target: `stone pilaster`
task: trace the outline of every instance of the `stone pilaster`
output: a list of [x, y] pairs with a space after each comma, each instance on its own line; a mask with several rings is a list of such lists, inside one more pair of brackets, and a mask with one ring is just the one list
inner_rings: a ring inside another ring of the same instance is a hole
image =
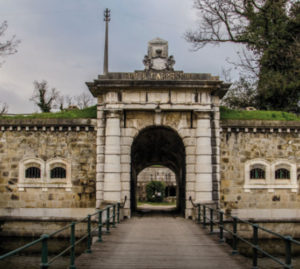
[[214, 105], [214, 109], [212, 123], [212, 175], [212, 199], [215, 201], [219, 201], [220, 180], [220, 118], [219, 105], [215, 106]]
[[195, 113], [197, 117], [196, 138], [196, 158], [195, 173], [196, 177], [195, 182], [195, 200], [198, 202], [206, 202], [212, 200], [212, 156], [211, 133], [211, 122], [210, 111], [198, 111]]
[[105, 131], [105, 115], [103, 109], [103, 105], [98, 105], [97, 108], [97, 127], [96, 150], [97, 157], [96, 160], [96, 207], [99, 209], [103, 200], [103, 196], [104, 174], [104, 153]]
[[105, 141], [105, 145], [104, 152], [105, 156], [104, 165], [104, 179], [103, 198], [105, 202], [120, 202], [121, 184], [121, 160], [120, 156], [121, 152], [120, 137], [121, 133], [120, 126], [120, 114], [121, 114], [119, 110], [113, 110], [109, 111], [106, 111], [106, 118]]

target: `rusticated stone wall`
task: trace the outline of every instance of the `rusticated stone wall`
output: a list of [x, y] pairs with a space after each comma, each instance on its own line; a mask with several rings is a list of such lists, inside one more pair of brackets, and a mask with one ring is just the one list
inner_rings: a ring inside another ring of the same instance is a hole
[[[95, 120], [71, 120], [55, 119], [31, 120], [27, 119], [19, 120], [8, 120], [0, 119], [0, 211], [2, 216], [21, 217], [54, 217], [68, 218], [86, 216], [86, 210], [72, 211], [73, 208], [95, 208], [96, 146], [96, 131], [94, 130]], [[29, 158], [38, 159], [45, 162], [54, 159], [58, 160], [62, 159], [70, 165], [71, 186], [67, 188], [61, 187], [52, 187], [48, 184], [47, 188], [37, 187], [25, 187], [23, 191], [19, 186], [20, 172], [19, 170], [21, 161]]]
[[[221, 167], [220, 206], [227, 211], [244, 218], [249, 218], [267, 220], [291, 220], [300, 219], [300, 194], [299, 185], [300, 163], [300, 122], [255, 121], [223, 121], [221, 124], [222, 128], [221, 139], [221, 150], [220, 155]], [[253, 184], [253, 179], [248, 180], [248, 185], [246, 179], [249, 170], [246, 170], [247, 163], [251, 162], [255, 163], [256, 161], [264, 163], [271, 168], [271, 172], [265, 177], [269, 177], [271, 183], [264, 184], [258, 180], [258, 184]], [[281, 162], [290, 164], [291, 169], [295, 169], [295, 174], [291, 171], [291, 182], [274, 180], [274, 172], [272, 175], [272, 166]]]

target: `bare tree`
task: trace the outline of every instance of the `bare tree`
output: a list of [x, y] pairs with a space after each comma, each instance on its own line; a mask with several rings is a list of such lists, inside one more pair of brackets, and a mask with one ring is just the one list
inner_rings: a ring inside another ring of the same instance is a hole
[[94, 99], [90, 94], [86, 93], [83, 93], [79, 95], [74, 97], [75, 101], [75, 104], [78, 108], [83, 109], [88, 107], [94, 104]]
[[7, 103], [3, 102], [0, 101], [0, 115], [6, 114], [8, 111], [8, 107]]
[[49, 89], [47, 81], [44, 80], [40, 82], [36, 81], [33, 82], [35, 88], [32, 97], [29, 99], [32, 101], [39, 107], [42, 112], [51, 112], [51, 109], [55, 108], [56, 104], [55, 102], [56, 102], [59, 96], [59, 93], [55, 88]]
[[[13, 36], [7, 40], [2, 41], [1, 39], [0, 39], [0, 57], [2, 57], [13, 54], [17, 52], [17, 47], [20, 42], [21, 41], [15, 38], [17, 37]], [[7, 21], [5, 21], [1, 24], [0, 25], [0, 37], [1, 38], [5, 35], [5, 31], [6, 31], [8, 26]]]

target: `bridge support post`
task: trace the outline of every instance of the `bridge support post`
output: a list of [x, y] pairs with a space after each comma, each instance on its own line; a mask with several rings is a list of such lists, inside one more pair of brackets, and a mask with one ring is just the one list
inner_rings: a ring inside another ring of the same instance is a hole
[[40, 269], [47, 269], [49, 267], [48, 260], [48, 240], [49, 236], [45, 234], [43, 235], [42, 236], [42, 253], [41, 260]]
[[291, 239], [293, 239], [289, 236], [286, 236], [285, 239], [285, 262], [287, 266], [283, 268], [291, 269], [289, 268], [292, 268], [292, 260], [291, 243]]
[[87, 248], [86, 253], [90, 253], [92, 252], [91, 249], [92, 240], [91, 235], [91, 215], [88, 215], [87, 224], [87, 235], [88, 233], [87, 242]]
[[255, 223], [252, 227], [253, 227], [253, 237], [252, 242], [255, 247], [252, 248], [253, 252], [252, 263], [252, 269], [257, 269], [258, 267], [257, 268], [258, 262], [258, 252], [257, 248], [258, 244], [258, 227]]
[[70, 241], [71, 245], [70, 254], [70, 262], [69, 269], [76, 269], [75, 262], [75, 222], [72, 222], [71, 225], [71, 234]]
[[235, 217], [233, 217], [233, 248], [232, 253], [233, 255], [238, 254], [237, 246], [237, 242], [238, 238], [237, 237], [237, 218]]
[[98, 213], [98, 242], [102, 242], [102, 226], [103, 228], [102, 219], [102, 212], [104, 211], [100, 210]]
[[221, 211], [219, 211], [219, 242], [222, 243], [225, 241], [224, 238], [224, 226], [223, 217], [224, 213]]
[[110, 233], [110, 209], [109, 205], [106, 209], [106, 232], [107, 234]]
[[114, 203], [113, 208], [113, 223], [112, 227], [115, 228], [116, 228], [116, 206]]

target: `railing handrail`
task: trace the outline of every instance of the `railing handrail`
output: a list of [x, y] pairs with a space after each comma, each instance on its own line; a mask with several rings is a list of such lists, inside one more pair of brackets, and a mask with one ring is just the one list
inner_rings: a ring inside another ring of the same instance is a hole
[[[60, 229], [53, 232], [49, 234], [44, 234], [39, 238], [14, 250], [11, 251], [0, 256], [0, 260], [10, 257], [24, 250], [25, 249], [42, 242], [42, 251], [41, 258], [42, 262], [40, 268], [47, 268], [58, 258], [67, 252], [71, 251], [70, 267], [74, 268], [75, 252], [75, 246], [81, 242], [85, 239], [88, 238], [87, 252], [91, 253], [91, 233], [98, 229], [98, 241], [101, 242], [102, 240], [102, 227], [106, 224], [106, 232], [109, 233], [110, 227], [110, 223], [112, 220], [112, 227], [115, 227], [116, 222], [119, 223], [120, 217], [120, 213], [121, 203], [114, 203], [116, 204], [107, 205], [105, 208], [98, 210], [94, 213], [90, 214], [84, 218], [72, 223], [65, 226]], [[71, 242], [69, 246], [63, 250], [49, 261], [48, 260], [48, 239], [61, 232], [66, 230], [71, 228]], [[82, 235], [81, 237], [76, 240], [75, 233], [75, 226], [80, 223], [84, 223], [87, 222], [87, 232]], [[95, 228], [91, 229], [91, 221], [92, 217], [98, 215], [98, 224]], [[107, 214], [105, 221], [102, 220], [102, 216], [105, 211]], [[124, 206], [128, 196], [125, 196], [123, 206]], [[109, 213], [112, 209], [112, 214]]]
[[[198, 223], [201, 224], [201, 206], [203, 209], [202, 213], [203, 217], [203, 225], [204, 229], [207, 225], [210, 225], [210, 230], [212, 234], [213, 229], [213, 225], [218, 225], [220, 229], [220, 241], [224, 243], [223, 234], [224, 230], [231, 234], [233, 238], [233, 254], [237, 253], [237, 241], [238, 239], [244, 242], [250, 246], [253, 250], [253, 268], [257, 268], [257, 261], [258, 257], [257, 252], [258, 251], [262, 253], [281, 265], [285, 268], [292, 268], [292, 262], [291, 255], [292, 255], [291, 251], [292, 243], [300, 245], [300, 241], [296, 240], [292, 237], [283, 235], [275, 232], [250, 221], [244, 220], [230, 214], [223, 212], [222, 210], [213, 208], [204, 204], [198, 203], [193, 202], [190, 195], [189, 199], [196, 210], [198, 210]], [[285, 247], [286, 251], [285, 256], [285, 262], [280, 260], [266, 251], [259, 247], [258, 242], [258, 230], [261, 230], [272, 235], [276, 236], [285, 241]], [[238, 235], [237, 226], [238, 223], [243, 223], [247, 224], [251, 226], [253, 230], [252, 242]], [[232, 231], [224, 227], [223, 215], [232, 219], [233, 227]], [[213, 214], [215, 211], [219, 217], [219, 221], [214, 221]], [[207, 217], [206, 211], [209, 210], [210, 212], [210, 217]]]

